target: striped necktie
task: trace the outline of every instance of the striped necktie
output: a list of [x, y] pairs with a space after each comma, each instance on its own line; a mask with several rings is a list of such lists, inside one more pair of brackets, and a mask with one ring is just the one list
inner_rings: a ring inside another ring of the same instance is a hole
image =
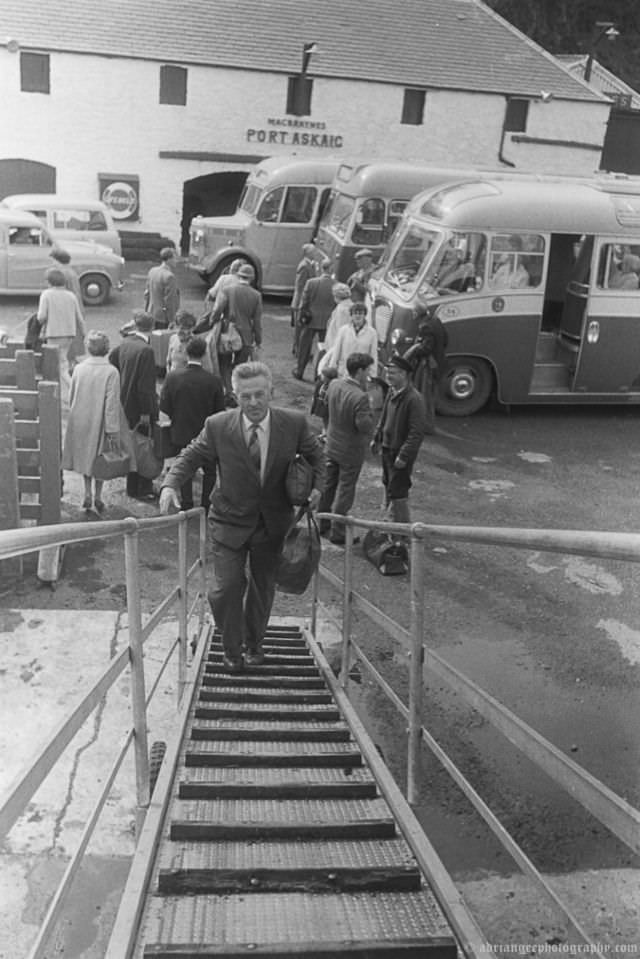
[[261, 471], [261, 456], [260, 443], [258, 435], [259, 425], [257, 424], [252, 424], [250, 428], [250, 435], [248, 445], [248, 449], [249, 453], [259, 475]]

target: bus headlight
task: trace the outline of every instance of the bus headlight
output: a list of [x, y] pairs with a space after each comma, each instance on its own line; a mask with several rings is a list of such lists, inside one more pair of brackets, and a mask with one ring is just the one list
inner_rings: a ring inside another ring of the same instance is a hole
[[396, 348], [399, 343], [404, 339], [405, 335], [403, 331], [398, 328], [396, 328], [391, 331], [390, 342], [392, 347]]
[[192, 237], [194, 242], [197, 243], [201, 242], [204, 238], [204, 231], [201, 229], [196, 229], [192, 231]]

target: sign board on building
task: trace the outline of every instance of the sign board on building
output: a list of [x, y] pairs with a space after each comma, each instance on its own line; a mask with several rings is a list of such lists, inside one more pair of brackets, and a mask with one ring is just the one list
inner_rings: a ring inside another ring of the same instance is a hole
[[133, 175], [99, 174], [99, 187], [100, 199], [107, 205], [115, 221], [128, 221], [140, 219], [140, 205], [139, 176]]

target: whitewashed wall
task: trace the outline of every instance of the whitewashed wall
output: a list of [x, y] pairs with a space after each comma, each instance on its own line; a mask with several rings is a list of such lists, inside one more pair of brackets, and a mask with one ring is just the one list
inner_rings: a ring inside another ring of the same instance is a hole
[[[269, 119], [285, 118], [287, 77], [200, 67], [188, 67], [187, 107], [159, 104], [159, 63], [89, 56], [51, 53], [51, 94], [21, 93], [20, 88], [20, 56], [1, 49], [0, 54], [0, 158], [25, 158], [56, 166], [58, 193], [98, 196], [98, 173], [137, 174], [140, 178], [141, 220], [126, 227], [158, 231], [178, 241], [184, 180], [222, 170], [250, 170], [251, 164], [159, 158], [160, 151], [193, 151], [256, 155], [289, 154], [324, 156], [334, 154], [497, 168], [505, 106], [504, 97], [467, 92], [428, 91], [423, 126], [401, 125], [403, 89], [381, 84], [315, 78], [310, 121], [325, 124], [324, 130], [313, 133], [342, 138], [326, 148], [291, 143], [295, 129], [269, 124]], [[608, 104], [552, 102], [532, 101], [526, 136], [602, 145], [609, 109]], [[598, 167], [599, 151], [573, 146], [513, 142], [507, 133], [502, 155], [522, 170], [587, 174]], [[260, 131], [279, 131], [271, 144]]]

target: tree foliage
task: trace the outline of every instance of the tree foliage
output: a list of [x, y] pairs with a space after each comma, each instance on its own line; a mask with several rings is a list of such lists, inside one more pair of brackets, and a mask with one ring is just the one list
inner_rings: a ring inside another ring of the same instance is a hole
[[[487, 4], [499, 14], [548, 51], [557, 54], [594, 53], [597, 60], [640, 93], [640, 3], [636, 0], [535, 0], [531, 3], [520, 0], [486, 0]], [[599, 21], [612, 21], [620, 34], [613, 42], [602, 36], [595, 45], [601, 31], [595, 24]]]

